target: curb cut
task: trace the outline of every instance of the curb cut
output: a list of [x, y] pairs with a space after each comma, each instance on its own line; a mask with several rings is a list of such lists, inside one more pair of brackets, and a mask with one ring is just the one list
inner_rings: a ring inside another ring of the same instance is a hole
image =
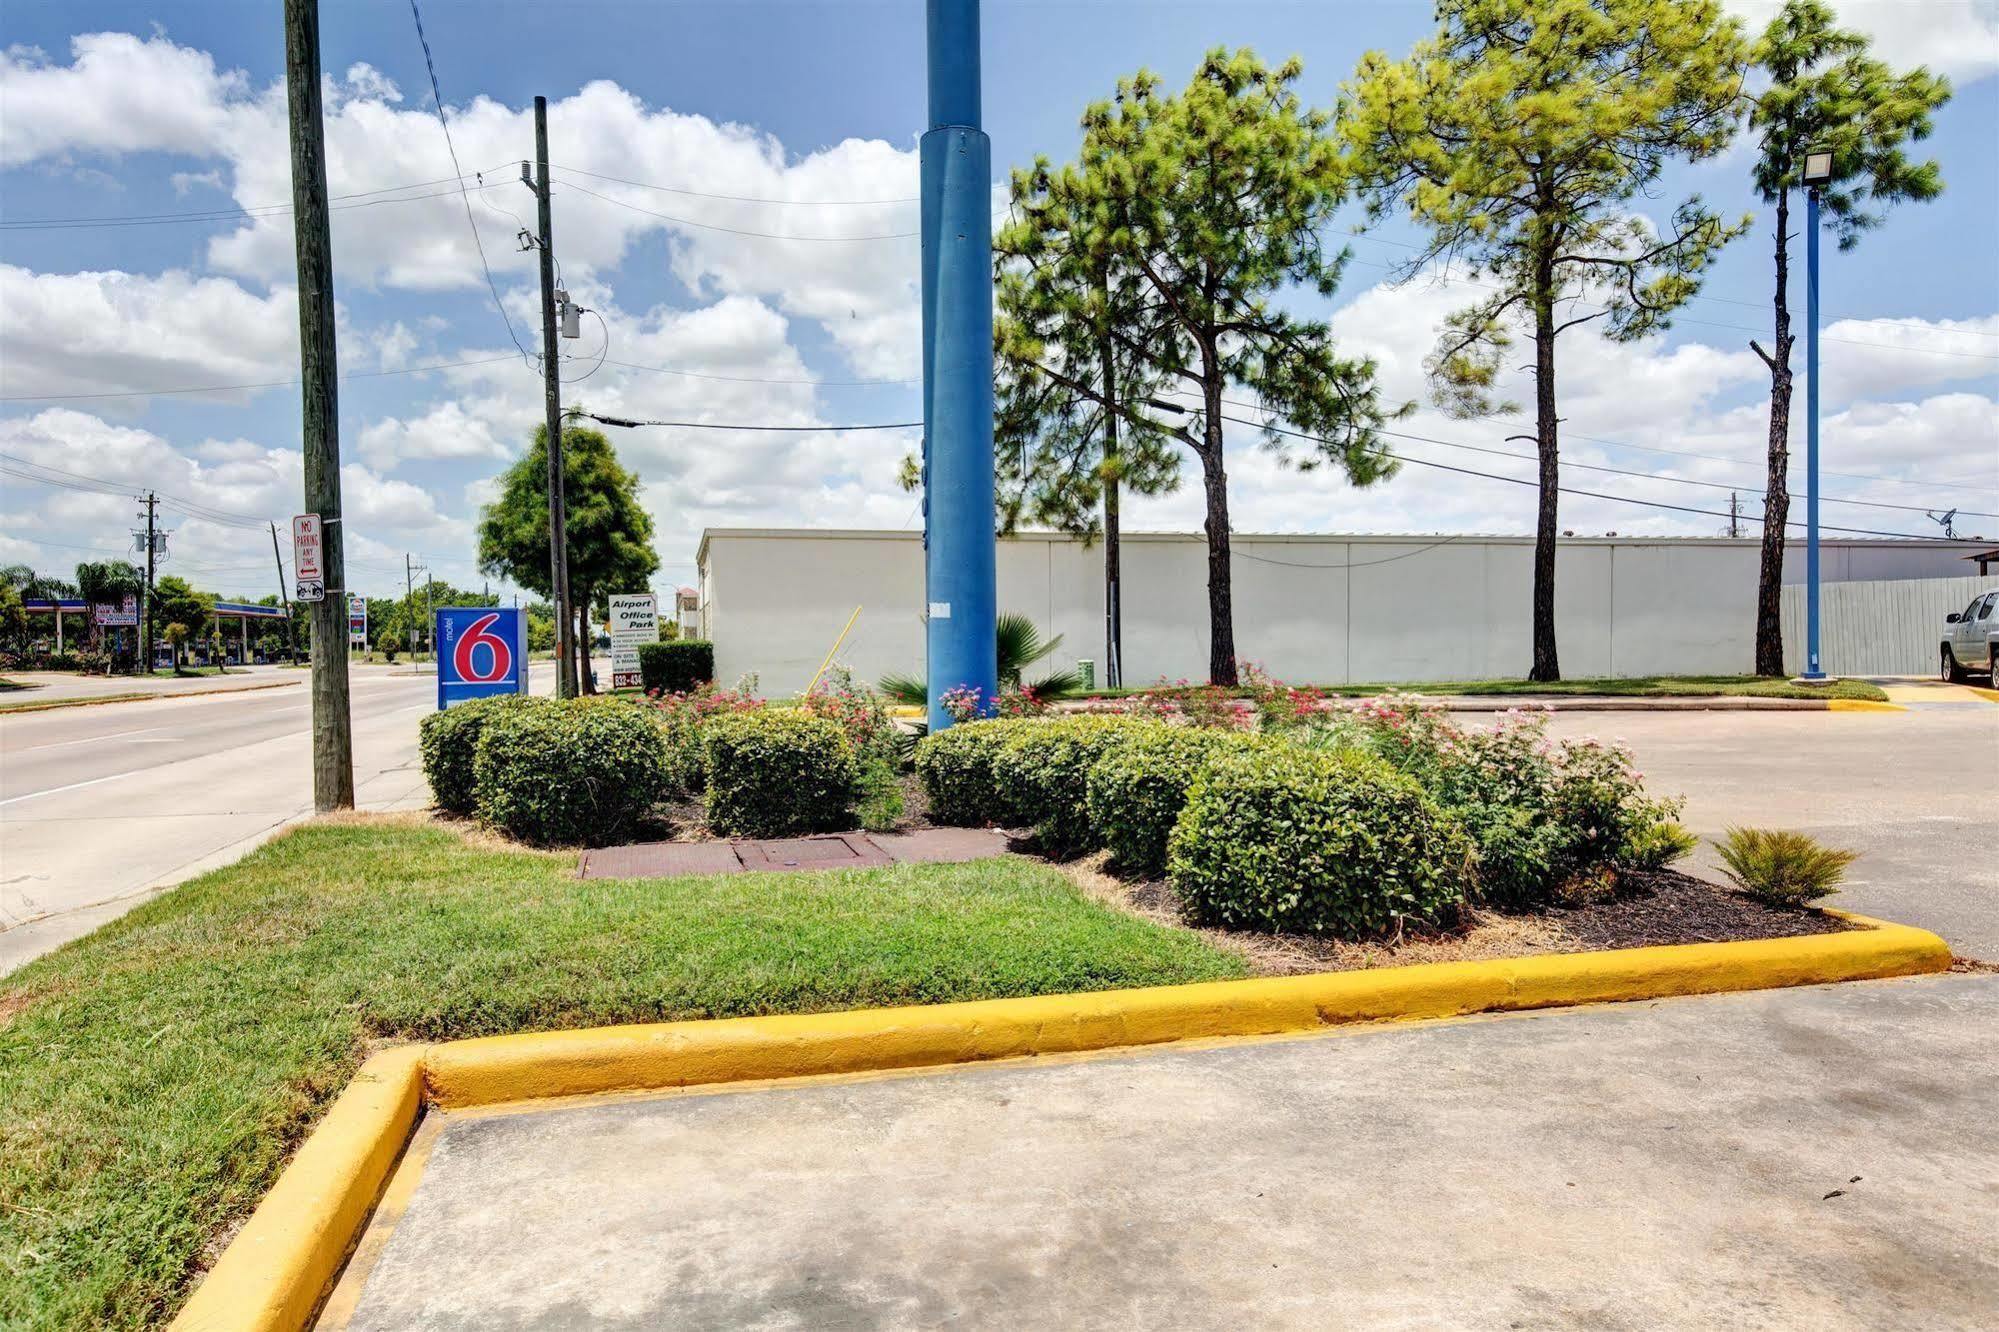
[[932, 1066], [1220, 1037], [1272, 1035], [1348, 1025], [1928, 974], [1947, 970], [1953, 959], [1944, 941], [1927, 931], [1834, 911], [1858, 928], [1836, 934], [1644, 948], [871, 1010], [651, 1024], [489, 1037], [396, 1048], [370, 1057], [336, 1100], [170, 1326], [180, 1332], [290, 1332], [307, 1327], [369, 1217], [426, 1105], [449, 1109], [569, 1096]]

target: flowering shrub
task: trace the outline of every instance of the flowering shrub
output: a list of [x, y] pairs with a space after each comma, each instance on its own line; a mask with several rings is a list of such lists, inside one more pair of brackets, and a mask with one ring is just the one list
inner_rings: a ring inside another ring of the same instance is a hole
[[1019, 719], [1045, 715], [1049, 709], [1048, 701], [1032, 685], [1001, 689], [989, 707], [985, 705], [983, 691], [971, 686], [959, 686], [946, 692], [940, 700], [940, 705], [953, 720], [959, 723], [993, 717]]
[[701, 734], [704, 724], [713, 718], [762, 709], [763, 702], [744, 691], [720, 689], [708, 684], [688, 693], [647, 690], [646, 703], [667, 744], [667, 784], [671, 794], [690, 796], [702, 790], [706, 781], [706, 766]]
[[1388, 695], [1364, 701], [1314, 727], [1307, 738], [1315, 747], [1371, 752], [1416, 779], [1464, 823], [1480, 846], [1479, 895], [1500, 907], [1517, 908], [1602, 894], [1615, 868], [1659, 863], [1659, 827], [1677, 816], [1681, 801], [1646, 797], [1630, 750], [1589, 737], [1557, 742], [1547, 737], [1548, 710], [1517, 707], [1500, 714], [1491, 727], [1463, 729], [1436, 702], [1409, 695]]
[[954, 722], [965, 723], [990, 715], [983, 704], [983, 693], [977, 687], [962, 685], [948, 690], [940, 697], [939, 704], [944, 712], [952, 718]]
[[901, 763], [900, 732], [889, 715], [885, 696], [856, 683], [847, 667], [834, 667], [802, 697], [800, 707], [806, 714], [835, 723], [846, 736], [859, 764], [858, 807], [862, 826], [870, 831], [889, 831], [903, 815], [904, 803], [898, 774]]

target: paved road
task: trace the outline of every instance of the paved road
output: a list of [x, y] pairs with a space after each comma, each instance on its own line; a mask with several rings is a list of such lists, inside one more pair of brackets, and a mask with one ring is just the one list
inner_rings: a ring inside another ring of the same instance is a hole
[[[308, 692], [304, 687], [60, 709], [0, 719], [0, 975], [112, 918], [158, 889], [233, 858], [312, 808]], [[434, 703], [435, 680], [385, 668], [360, 668], [352, 676], [357, 798], [363, 809], [421, 806], [429, 800], [416, 755], [416, 722]]]
[[23, 688], [0, 693], [0, 713], [9, 707], [31, 703], [140, 694], [163, 697], [178, 694], [264, 688], [276, 685], [301, 686], [308, 677], [308, 671], [278, 666], [234, 667], [224, 676], [150, 677], [83, 675], [71, 672], [10, 672], [7, 678]]
[[[1741, 712], [1556, 714], [1550, 733], [1622, 738], [1632, 746], [1651, 790], [1688, 796], [1684, 820], [1695, 833], [1712, 838], [1731, 825], [1795, 828], [1862, 854], [1844, 890], [1829, 903], [1931, 929], [1962, 955], [1999, 963], [1999, 705], [1975, 699], [1888, 713]], [[1690, 863], [1695, 872], [1715, 875], [1712, 849], [1704, 845]]]
[[539, 1111], [433, 1116], [406, 1162], [421, 1172], [406, 1209], [384, 1208], [321, 1328], [441, 1332], [471, 1329], [1003, 1327], [1058, 1328], [1989, 1328], [1999, 1325], [1999, 1121], [1990, 1112], [1999, 1066], [1999, 975], [1952, 975], [1364, 1030], [1303, 1038], [609, 1101]]

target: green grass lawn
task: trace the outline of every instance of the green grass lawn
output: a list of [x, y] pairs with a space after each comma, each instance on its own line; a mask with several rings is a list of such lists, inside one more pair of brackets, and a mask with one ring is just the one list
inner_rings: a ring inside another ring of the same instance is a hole
[[1047, 866], [1011, 859], [958, 865], [640, 881], [576, 880], [573, 856], [501, 849], [435, 825], [380, 819], [310, 825], [154, 901], [0, 982], [0, 1328], [36, 1329], [158, 1326], [177, 1308], [219, 1238], [248, 1213], [314, 1120], [369, 1050], [382, 1043], [631, 1022], [904, 1004], [1226, 978], [1245, 974], [1241, 961], [1189, 934], [1152, 926], [1091, 902]]
[[[1683, 697], [1733, 696], [1886, 701], [1886, 695], [1878, 686], [1863, 680], [1839, 680], [1827, 686], [1794, 685], [1787, 679], [1751, 676], [1657, 676], [1621, 678], [1585, 678], [1543, 683], [1520, 680], [1448, 681], [1405, 683], [1366, 683], [1319, 686], [1328, 692], [1349, 697], [1371, 696], [1389, 692], [1475, 696], [1529, 695], [1534, 696]], [[1120, 697], [1147, 692], [1144, 688], [1092, 691], [1079, 697]]]

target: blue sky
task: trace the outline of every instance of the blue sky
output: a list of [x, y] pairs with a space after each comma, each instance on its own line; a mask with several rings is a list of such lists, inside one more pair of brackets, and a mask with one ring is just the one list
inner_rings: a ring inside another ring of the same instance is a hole
[[[551, 98], [558, 254], [574, 293], [604, 316], [576, 344], [571, 402], [626, 415], [741, 423], [857, 423], [913, 419], [915, 355], [914, 154], [924, 109], [921, 4], [430, 4], [424, 15], [463, 168], [486, 169], [472, 212], [516, 336], [534, 342], [534, 268], [512, 239], [533, 208], [510, 163], [532, 152], [526, 110], [536, 92]], [[284, 519], [298, 504], [295, 389], [149, 396], [139, 391], [284, 380], [297, 368], [288, 216], [0, 229], [0, 451], [45, 469], [169, 493], [180, 571], [223, 593], [270, 591], [268, 538], [213, 515]], [[355, 197], [335, 217], [343, 420], [354, 585], [375, 593], [400, 585], [405, 551], [453, 581], [474, 583], [472, 527], [486, 488], [540, 417], [536, 376], [514, 352], [474, 255], [407, 4], [348, 0], [324, 7], [332, 192]], [[1827, 507], [1829, 524], [1934, 533], [1922, 507], [1999, 513], [1999, 244], [1999, 6], [1988, 0], [1843, 4], [1895, 63], [1930, 62], [1958, 84], [1930, 143], [1948, 182], [1942, 201], [1908, 208], [1826, 268], [1828, 492], [1868, 504]], [[278, 3], [17, 3], [0, 10], [0, 222], [181, 213], [286, 203]], [[1658, 474], [1643, 478], [1570, 470], [1568, 484], [1694, 508], [1726, 509], [1731, 485], [1755, 514], [1767, 379], [1744, 344], [1768, 325], [1770, 235], [1759, 217], [1668, 335], [1633, 348], [1572, 334], [1561, 367], [1569, 462]], [[1222, 42], [1305, 59], [1305, 96], [1326, 105], [1365, 49], [1402, 53], [1431, 26], [1421, 4], [986, 4], [984, 101], [996, 168], [1074, 151], [1077, 112], [1141, 64], [1182, 82], [1203, 49]], [[689, 581], [700, 528], [712, 525], [910, 526], [915, 504], [893, 482], [914, 431], [773, 436], [652, 429], [615, 435], [659, 523], [660, 584]], [[1357, 493], [1319, 472], [1301, 480], [1246, 444], [1231, 468], [1239, 530], [1526, 531], [1532, 490], [1413, 466], [1381, 488]], [[1469, 293], [1429, 281], [1382, 286], [1408, 232], [1392, 227], [1354, 242], [1354, 267], [1331, 309], [1342, 341], [1377, 356], [1391, 394], [1421, 399], [1420, 364], [1441, 319]], [[0, 559], [62, 569], [127, 541], [127, 497], [0, 476]], [[1409, 426], [1408, 454], [1525, 477], [1530, 466], [1449, 446], [1503, 447], [1518, 423], [1449, 421], [1425, 410]], [[1563, 520], [1577, 531], [1713, 533], [1715, 518], [1570, 496]], [[1749, 209], [1746, 146], [1667, 181], [1657, 210], [1696, 190], [1727, 210]], [[1197, 486], [1127, 507], [1130, 526], [1187, 531], [1198, 525]], [[741, 232], [899, 239], [771, 240]], [[1999, 519], [1967, 518], [1958, 528], [1999, 535]], [[736, 203], [661, 188], [791, 201]], [[1770, 6], [1744, 0], [1733, 8], [1759, 22]]]

